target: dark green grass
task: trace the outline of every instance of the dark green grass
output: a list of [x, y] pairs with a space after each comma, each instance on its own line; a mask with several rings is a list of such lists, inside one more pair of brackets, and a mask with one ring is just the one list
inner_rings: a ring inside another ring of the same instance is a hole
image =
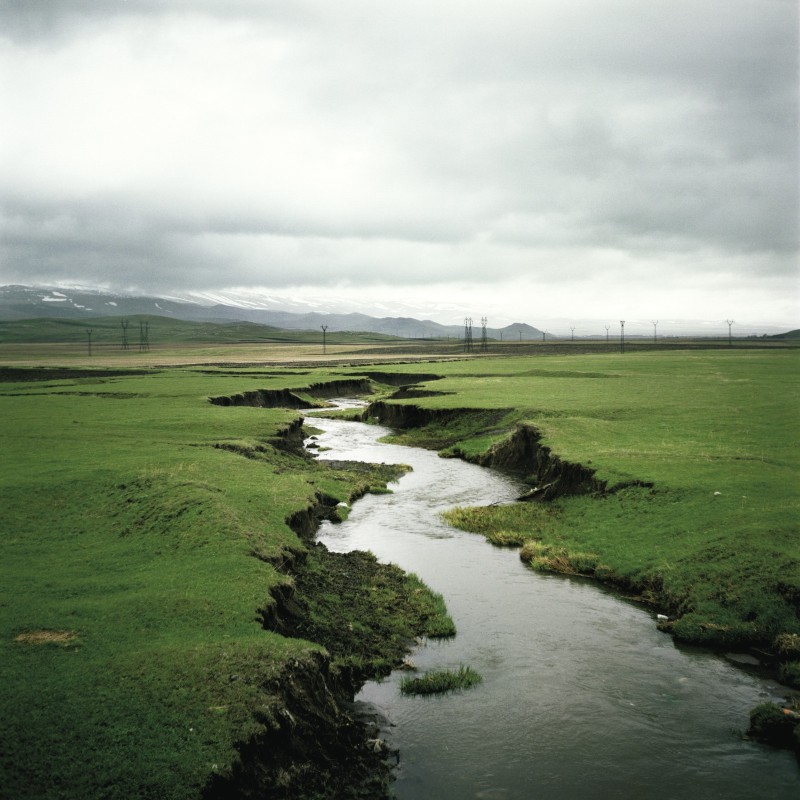
[[785, 705], [781, 706], [771, 702], [763, 703], [753, 709], [750, 714], [750, 725], [747, 733], [749, 737], [776, 746], [794, 750], [800, 755], [800, 707], [796, 700]]
[[296, 580], [293, 602], [303, 610], [285, 622], [285, 629], [292, 634], [324, 645], [335, 658], [337, 667], [363, 678], [387, 675], [402, 659], [418, 635], [440, 638], [455, 635], [455, 626], [447, 612], [441, 595], [432, 593], [414, 574], [407, 574], [394, 565], [380, 565], [372, 554], [358, 551], [342, 554], [328, 552], [322, 548], [313, 548], [308, 555], [305, 567]]

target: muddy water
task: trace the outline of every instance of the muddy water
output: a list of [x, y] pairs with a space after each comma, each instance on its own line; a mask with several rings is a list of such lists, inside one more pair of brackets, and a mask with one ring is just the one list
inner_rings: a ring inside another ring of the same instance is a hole
[[679, 646], [655, 628], [654, 612], [620, 598], [587, 581], [536, 574], [520, 563], [518, 552], [493, 548], [481, 537], [448, 528], [437, 513], [458, 504], [478, 505], [512, 500], [520, 487], [501, 475], [420, 449], [381, 444], [375, 441], [389, 431], [380, 427], [319, 418], [312, 424], [325, 430], [317, 444], [327, 448], [319, 457], [410, 464], [414, 469], [394, 486], [392, 495], [366, 497], [355, 504], [347, 523], [323, 526], [318, 537], [332, 550], [364, 549], [417, 574], [444, 597], [459, 631], [451, 641], [423, 643], [411, 656], [419, 670], [471, 666], [483, 674], [483, 683], [465, 692], [430, 698], [403, 697], [399, 692], [400, 672], [379, 684], [368, 684], [358, 699], [376, 705], [388, 719], [383, 735], [401, 752], [395, 794], [409, 800], [624, 798], [800, 798], [800, 771], [793, 755], [741, 740], [750, 708], [762, 701], [784, 697], [784, 688], [734, 665], [735, 653], [726, 657]]

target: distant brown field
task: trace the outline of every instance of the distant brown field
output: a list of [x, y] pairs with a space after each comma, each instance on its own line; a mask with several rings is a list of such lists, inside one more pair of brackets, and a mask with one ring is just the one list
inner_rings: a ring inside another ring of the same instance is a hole
[[399, 348], [395, 345], [376, 345], [366, 348], [362, 345], [328, 345], [324, 354], [321, 345], [292, 344], [152, 345], [149, 351], [141, 352], [136, 347], [129, 350], [94, 347], [90, 357], [86, 345], [64, 344], [7, 344], [0, 347], [0, 365], [17, 366], [143, 367], [158, 367], [209, 364], [264, 364], [285, 365], [301, 363], [311, 365], [320, 363], [386, 360], [405, 360], [411, 358], [451, 357], [462, 354], [443, 344], [440, 352], [436, 347], [413, 348]]
[[[554, 338], [546, 341], [499, 342], [490, 341], [485, 352], [477, 343], [471, 353], [464, 352], [463, 342], [456, 340], [400, 340], [386, 343], [328, 344], [324, 351], [321, 343], [233, 343], [227, 344], [171, 343], [151, 345], [149, 351], [140, 351], [135, 344], [127, 351], [107, 345], [93, 345], [91, 357], [86, 345], [73, 343], [8, 343], [0, 345], [0, 366], [69, 366], [114, 368], [127, 367], [159, 367], [224, 364], [289, 366], [296, 364], [311, 365], [475, 358], [494, 356], [534, 356], [582, 354], [619, 352], [619, 344], [615, 340], [609, 343], [593, 340], [563, 340]], [[626, 341], [625, 352], [691, 349], [727, 349], [727, 340], [678, 338], [656, 344], [642, 340]], [[794, 348], [798, 346], [796, 341], [775, 339], [734, 339], [733, 349], [759, 349]]]

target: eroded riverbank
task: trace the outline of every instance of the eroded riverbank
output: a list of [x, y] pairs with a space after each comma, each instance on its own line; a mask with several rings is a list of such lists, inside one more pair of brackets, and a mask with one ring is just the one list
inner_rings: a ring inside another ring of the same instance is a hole
[[[749, 709], [762, 700], [779, 697], [784, 689], [704, 650], [680, 646], [655, 628], [653, 614], [585, 581], [531, 573], [513, 552], [492, 548], [482, 538], [444, 526], [438, 512], [449, 505], [475, 504], [500, 476], [427, 451], [376, 444], [375, 438], [389, 431], [345, 422], [321, 420], [323, 457], [410, 462], [415, 470], [400, 481], [392, 496], [364, 498], [341, 525], [321, 527], [320, 538], [331, 550], [370, 549], [382, 559], [418, 573], [434, 589], [444, 595], [460, 633], [453, 640], [420, 649], [413, 657], [420, 668], [474, 666], [485, 681], [467, 693], [434, 699], [400, 698], [397, 674], [381, 684], [370, 684], [360, 697], [384, 708], [392, 724], [383, 732], [402, 755], [396, 792], [400, 798], [527, 797], [646, 796], [795, 797], [799, 777], [793, 757], [743, 740]], [[514, 483], [484, 502], [511, 499], [520, 487]], [[474, 471], [475, 485], [461, 471]]]

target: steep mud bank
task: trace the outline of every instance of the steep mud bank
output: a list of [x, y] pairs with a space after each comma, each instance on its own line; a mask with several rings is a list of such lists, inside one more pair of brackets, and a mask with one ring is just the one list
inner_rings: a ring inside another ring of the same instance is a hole
[[315, 404], [296, 395], [293, 390], [285, 389], [279, 390], [259, 389], [228, 396], [209, 397], [209, 402], [215, 405], [226, 406], [242, 406], [270, 408], [307, 409], [317, 407]]
[[269, 408], [307, 409], [316, 408], [320, 405], [305, 398], [304, 395], [322, 399], [326, 398], [349, 395], [360, 395], [372, 393], [371, 383], [365, 379], [341, 380], [311, 384], [305, 387], [281, 389], [280, 390], [266, 389], [253, 390], [229, 396], [210, 397], [209, 402], [215, 405], [226, 406], [243, 406]]
[[354, 692], [332, 680], [329, 657], [322, 652], [310, 651], [304, 657], [291, 659], [264, 690], [275, 698], [274, 705], [264, 710], [259, 721], [265, 726], [263, 731], [238, 748], [240, 757], [228, 776], [214, 776], [203, 793], [204, 800], [228, 800], [232, 798], [269, 798], [273, 800], [305, 800], [309, 798], [388, 798], [390, 768], [375, 728], [371, 729], [353, 715], [351, 700]]
[[286, 519], [286, 523], [297, 535], [307, 545], [312, 543], [315, 534], [322, 520], [335, 519], [337, 500], [321, 493], [317, 493], [315, 502], [304, 509], [295, 512]]
[[336, 397], [355, 396], [372, 393], [372, 387], [369, 380], [361, 379], [349, 379], [315, 383], [304, 389], [298, 389], [292, 390], [298, 392], [304, 392], [315, 397], [326, 398]]
[[[753, 652], [763, 664], [778, 664], [783, 681], [797, 686], [796, 652], [781, 653], [773, 641], [775, 633], [751, 632], [744, 628], [731, 630], [729, 624], [719, 624], [712, 619], [698, 621], [691, 617], [694, 607], [691, 593], [685, 590], [677, 593], [665, 587], [665, 576], [656, 571], [636, 577], [617, 573], [599, 554], [565, 546], [556, 542], [510, 536], [504, 529], [502, 538], [487, 537], [495, 543], [524, 544], [520, 552], [521, 559], [536, 570], [592, 578], [654, 606], [669, 616], [658, 620], [658, 628], [684, 642], [722, 649], [739, 648]], [[541, 433], [532, 425], [518, 424], [508, 436], [480, 454], [466, 454], [458, 444], [448, 444], [446, 453], [480, 465], [521, 475], [533, 488], [516, 499], [523, 501], [548, 501], [563, 497], [588, 494], [608, 498], [627, 489], [653, 490], [653, 482], [632, 480], [610, 483], [597, 477], [594, 470], [582, 464], [563, 460], [541, 441]], [[429, 438], [426, 431], [420, 431], [420, 440], [436, 447], [441, 430], [457, 419], [462, 421], [460, 429], [465, 438], [492, 430], [490, 418], [481, 419], [476, 409], [430, 410], [411, 405], [378, 402], [370, 405], [362, 418], [374, 418], [396, 429], [430, 429], [433, 433]], [[779, 585], [774, 588], [791, 605], [797, 608], [797, 596], [787, 586]]]
[[425, 409], [415, 405], [407, 404], [395, 404], [378, 401], [370, 404], [361, 416], [362, 420], [376, 419], [381, 424], [394, 429], [401, 430], [420, 428], [434, 424], [441, 425], [446, 425], [471, 415], [484, 413], [469, 408]]
[[[397, 566], [381, 564], [368, 552], [333, 553], [312, 541], [322, 520], [339, 521], [337, 500], [318, 491], [312, 504], [291, 514], [285, 521], [302, 542], [302, 547], [286, 549], [277, 555], [251, 554], [270, 563], [290, 580], [271, 588], [269, 602], [258, 612], [263, 628], [288, 637], [301, 638], [325, 648], [291, 660], [263, 690], [273, 701], [257, 718], [265, 729], [238, 748], [240, 757], [228, 776], [215, 776], [206, 788], [204, 799], [263, 797], [297, 800], [308, 798], [389, 798], [393, 755], [378, 736], [376, 723], [359, 717], [354, 711], [353, 699], [366, 680], [382, 677], [401, 662], [417, 635], [426, 635], [426, 610], [420, 604], [420, 591]], [[301, 419], [284, 431], [288, 449], [302, 449]], [[348, 498], [351, 502], [366, 490], [360, 483]]]
[[429, 373], [389, 373], [374, 371], [367, 371], [362, 373], [375, 382], [390, 386], [402, 387], [407, 386], [412, 386], [420, 383], [440, 380], [443, 376]]
[[[335, 499], [318, 492], [313, 504], [287, 518], [286, 523], [307, 546], [302, 554], [295, 553], [283, 560], [282, 570], [292, 576], [292, 582], [274, 588], [271, 592], [272, 603], [262, 611], [263, 627], [287, 636], [301, 638], [321, 644], [336, 658], [336, 678], [343, 680], [345, 689], [356, 690], [366, 681], [389, 673], [391, 667], [399, 664], [416, 638], [421, 635], [435, 636], [452, 634], [452, 622], [448, 617], [449, 630], [443, 632], [441, 613], [436, 604], [428, 601], [424, 588], [393, 564], [379, 563], [372, 553], [360, 551], [344, 553], [332, 552], [313, 540], [322, 521], [340, 522], [339, 507]], [[364, 493], [359, 485], [349, 498], [351, 503]]]
[[421, 398], [456, 394], [453, 392], [444, 392], [432, 390], [425, 390], [416, 388], [412, 386], [402, 386], [394, 392], [388, 398], [392, 400]]
[[549, 500], [561, 495], [604, 493], [607, 489], [607, 483], [595, 477], [595, 471], [581, 464], [566, 461], [553, 454], [551, 448], [541, 444], [541, 433], [531, 426], [519, 425], [510, 437], [494, 445], [484, 454], [472, 460], [483, 466], [519, 472], [526, 475], [534, 488], [520, 499]]
[[303, 425], [304, 421], [302, 418], [298, 418], [280, 431], [270, 442], [275, 448], [305, 457], [309, 456], [303, 446], [304, 436]]
[[249, 445], [227, 442], [214, 443], [213, 448], [236, 453], [244, 457], [256, 460], [267, 457], [272, 448], [306, 458], [311, 458], [303, 446], [303, 419], [299, 418], [281, 430], [273, 437], [269, 438], [266, 444]]
[[[476, 456], [468, 455], [456, 445], [450, 448], [450, 453], [465, 460], [484, 466], [524, 475], [534, 488], [520, 499], [550, 500], [558, 496], [593, 493], [603, 493], [610, 490], [607, 483], [595, 477], [595, 471], [581, 464], [564, 460], [552, 453], [550, 448], [542, 444], [540, 432], [530, 425], [518, 425], [507, 438], [492, 446], [487, 452]], [[508, 410], [487, 411], [465, 408], [432, 410], [413, 405], [378, 402], [371, 404], [364, 413], [363, 419], [375, 418], [382, 424], [397, 429], [404, 430], [434, 425], [444, 426], [476, 415], [482, 424], [498, 422]]]
[[552, 452], [551, 448], [541, 443], [541, 434], [534, 426], [519, 424], [509, 437], [493, 446], [484, 455], [467, 459], [484, 466], [525, 474], [535, 488], [518, 499], [523, 500], [550, 500], [558, 496], [584, 494], [604, 494], [635, 486], [653, 489], [653, 482], [633, 480], [610, 484], [596, 477], [596, 471], [580, 463], [567, 461]]

